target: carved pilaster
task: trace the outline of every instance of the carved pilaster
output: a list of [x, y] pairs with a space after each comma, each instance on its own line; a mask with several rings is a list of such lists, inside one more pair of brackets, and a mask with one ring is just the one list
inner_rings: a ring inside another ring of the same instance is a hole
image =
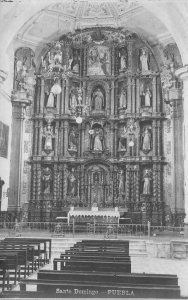
[[[57, 95], [57, 99], [56, 108], [57, 114], [60, 114], [61, 113], [60, 109], [60, 105], [61, 93]], [[59, 78], [58, 83], [60, 87], [61, 85], [61, 81]]]
[[126, 169], [126, 200], [128, 204], [130, 200], [130, 166], [128, 165]]
[[56, 158], [58, 155], [58, 148], [59, 134], [59, 121], [56, 122], [55, 131], [55, 147], [54, 152]]
[[132, 113], [135, 113], [136, 106], [134, 105], [136, 105], [135, 100], [135, 86], [136, 88], [135, 78], [132, 78]]
[[139, 78], [137, 78], [136, 81], [136, 113], [138, 113], [140, 108], [140, 85]]
[[114, 81], [112, 81], [111, 84], [111, 115], [114, 115]]
[[63, 140], [64, 136], [64, 125], [62, 121], [61, 123], [60, 131], [59, 138], [59, 151], [61, 158], [63, 156], [64, 150], [64, 144], [63, 142], [64, 138]]
[[67, 156], [67, 152], [68, 142], [68, 138], [69, 124], [66, 120], [64, 123], [64, 156]]
[[83, 201], [84, 195], [84, 167], [85, 166], [81, 165], [81, 181], [80, 185], [81, 183], [80, 192], [81, 198]]
[[157, 180], [158, 184], [157, 185], [158, 202], [160, 203], [161, 201], [161, 166], [160, 163], [157, 167], [157, 178], [158, 176]]
[[112, 65], [111, 63], [112, 69], [112, 75], [113, 77], [115, 72], [114, 72], [115, 58], [115, 49], [113, 45], [111, 52], [111, 61]]
[[118, 100], [117, 102], [118, 96], [118, 83], [116, 80], [115, 85], [115, 97], [114, 110], [114, 114], [117, 115], [118, 107]]
[[115, 159], [117, 156], [117, 133], [118, 131], [117, 124], [115, 124], [114, 133], [114, 153]]
[[154, 76], [152, 82], [152, 100], [153, 112], [156, 112], [156, 106], [157, 100], [157, 96], [156, 83], [157, 85], [156, 80], [156, 76]]
[[139, 198], [140, 194], [140, 175], [139, 166], [137, 166], [136, 171], [136, 202], [139, 203], [140, 197]]
[[68, 77], [66, 80], [66, 89], [65, 104], [65, 114], [68, 114], [69, 108], [68, 110], [69, 98], [69, 91], [70, 81]]
[[62, 86], [61, 100], [61, 114], [64, 114], [65, 112], [65, 88], [66, 82], [63, 78], [62, 80], [62, 84], [61, 88]]
[[36, 200], [37, 183], [37, 165], [35, 164], [33, 164], [32, 180], [32, 185], [31, 194], [31, 198], [32, 200]]
[[54, 164], [54, 168], [53, 177], [54, 175], [53, 182], [53, 195], [54, 201], [57, 201], [58, 189], [58, 168], [57, 164]]
[[84, 51], [84, 55], [83, 70], [83, 76], [85, 77], [87, 74], [87, 49], [85, 46]]
[[82, 133], [82, 128], [79, 124], [78, 126], [78, 157], [82, 156], [81, 155], [81, 141], [82, 135], [81, 137]]
[[38, 145], [38, 155], [41, 155], [42, 149], [42, 141], [43, 127], [43, 123], [41, 119], [39, 122], [39, 130]]
[[86, 81], [84, 81], [83, 84], [83, 105], [85, 105], [86, 101]]
[[155, 202], [157, 199], [157, 191], [158, 193], [157, 185], [158, 181], [157, 170], [157, 166], [155, 163], [153, 166], [153, 197]]
[[114, 137], [113, 128], [113, 123], [111, 123], [110, 126], [110, 135], [111, 149], [111, 155], [113, 158], [114, 154], [114, 146], [115, 148], [113, 137]]
[[158, 119], [157, 124], [157, 155], [160, 156], [161, 156], [161, 133], [160, 122]]
[[37, 164], [39, 165], [36, 165], [36, 174], [37, 180], [36, 178], [37, 183], [36, 181], [37, 186], [36, 197], [38, 201], [40, 199], [41, 191], [41, 165]]
[[131, 112], [131, 105], [132, 107], [131, 99], [132, 101], [131, 92], [131, 86], [132, 88], [131, 81], [131, 77], [128, 77], [127, 82], [127, 100], [128, 98], [127, 105], [127, 112], [131, 113], [129, 112]]
[[136, 143], [136, 156], [139, 156], [140, 152], [140, 129], [139, 122], [137, 122], [137, 133], [136, 138], [137, 136]]
[[37, 155], [38, 151], [38, 143], [39, 129], [39, 124], [37, 120], [35, 121], [34, 130], [35, 130], [34, 135], [34, 155]]
[[83, 154], [86, 149], [85, 148], [85, 125], [86, 124], [82, 123], [81, 128], [81, 132], [82, 136], [81, 141], [82, 139], [81, 153], [82, 158], [83, 156]]
[[40, 106], [40, 113], [43, 113], [44, 107], [44, 101], [45, 93], [44, 89], [45, 85], [44, 78], [41, 78], [40, 94], [40, 100], [37, 96], [37, 114], [39, 111], [39, 104]]
[[63, 166], [63, 197], [64, 201], [65, 201], [67, 194], [67, 166], [65, 163]]
[[63, 164], [59, 165], [59, 199], [62, 200], [63, 192], [62, 194], [63, 190], [63, 165], [61, 165]]
[[156, 120], [153, 120], [152, 127], [152, 143], [153, 155], [156, 156], [157, 155], [157, 151], [156, 136], [156, 127], [157, 129], [156, 125], [157, 127]]

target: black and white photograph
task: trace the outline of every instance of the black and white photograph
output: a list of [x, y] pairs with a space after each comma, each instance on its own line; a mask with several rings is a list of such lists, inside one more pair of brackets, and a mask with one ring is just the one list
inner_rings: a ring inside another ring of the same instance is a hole
[[188, 0], [0, 0], [0, 299], [102, 299], [134, 299], [141, 300], [188, 299]]

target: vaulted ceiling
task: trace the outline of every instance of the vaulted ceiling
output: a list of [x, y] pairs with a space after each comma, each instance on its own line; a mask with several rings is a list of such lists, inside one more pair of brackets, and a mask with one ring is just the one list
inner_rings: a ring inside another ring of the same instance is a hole
[[77, 29], [83, 29], [89, 27], [99, 26], [116, 27], [114, 28], [123, 27], [136, 33], [145, 39], [152, 45], [160, 42], [167, 43], [173, 40], [171, 35], [162, 22], [144, 6], [140, 5], [139, 1], [117, 0], [108, 1], [72, 0], [67, 1], [54, 1], [57, 3], [48, 5], [40, 10], [29, 19], [25, 23], [18, 32], [15, 38], [21, 42], [30, 44], [37, 47], [49, 42], [68, 32], [73, 32]]

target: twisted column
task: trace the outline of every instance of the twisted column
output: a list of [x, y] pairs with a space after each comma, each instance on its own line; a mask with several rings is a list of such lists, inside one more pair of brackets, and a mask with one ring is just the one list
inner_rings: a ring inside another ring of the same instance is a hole
[[59, 166], [59, 197], [60, 201], [62, 201], [63, 193], [62, 195], [63, 189], [63, 166], [61, 163]]
[[37, 164], [39, 165], [36, 165], [36, 175], [37, 179], [35, 180], [37, 181], [36, 184], [36, 199], [38, 200], [40, 199], [41, 191], [41, 165]]
[[156, 136], [156, 128], [157, 124], [156, 120], [153, 120], [152, 125], [152, 144], [153, 156], [156, 156], [157, 155], [157, 151]]
[[67, 152], [68, 140], [68, 135], [69, 125], [68, 121], [65, 121], [64, 124], [64, 156], [67, 156]]
[[132, 106], [131, 99], [132, 101], [131, 94], [131, 87], [132, 89], [131, 81], [131, 77], [129, 76], [127, 80], [127, 100], [128, 98], [127, 105], [127, 112], [129, 112], [130, 114], [131, 110], [131, 104]]
[[55, 132], [55, 143], [54, 156], [57, 157], [58, 155], [58, 148], [59, 134], [59, 121], [56, 121]]
[[161, 156], [161, 129], [160, 122], [158, 119], [157, 124], [157, 155], [160, 156]]
[[136, 107], [135, 104], [136, 106], [135, 99], [135, 86], [136, 88], [135, 78], [132, 78], [132, 113], [135, 113], [136, 111]]
[[68, 77], [66, 80], [66, 89], [65, 104], [65, 114], [68, 114], [69, 110], [68, 106], [69, 104], [69, 92], [70, 80]]
[[66, 83], [64, 79], [62, 79], [62, 86], [61, 84], [62, 89], [61, 98], [60, 97], [61, 103], [61, 114], [64, 114], [65, 112], [65, 89]]
[[154, 76], [152, 80], [152, 102], [153, 112], [156, 112], [157, 95], [156, 84], [157, 84], [156, 80], [156, 76]]
[[140, 85], [139, 78], [137, 78], [136, 81], [136, 113], [139, 113], [140, 105]]
[[39, 128], [39, 124], [38, 120], [35, 121], [34, 130], [34, 155], [37, 155], [38, 151], [38, 142]]
[[111, 84], [111, 115], [114, 115], [114, 81], [112, 81]]
[[32, 183], [31, 192], [31, 196], [32, 200], [36, 200], [37, 183], [37, 164], [33, 164], [32, 169], [33, 169], [32, 174]]
[[67, 191], [67, 165], [65, 164], [63, 164], [63, 198], [66, 203]]
[[53, 193], [54, 201], [57, 201], [58, 189], [58, 168], [57, 164], [54, 164], [54, 168], [53, 179]]
[[41, 78], [40, 90], [40, 94], [38, 98], [37, 96], [37, 114], [40, 110], [40, 113], [43, 113], [44, 107], [45, 89], [44, 91], [45, 85], [45, 83], [44, 78]]

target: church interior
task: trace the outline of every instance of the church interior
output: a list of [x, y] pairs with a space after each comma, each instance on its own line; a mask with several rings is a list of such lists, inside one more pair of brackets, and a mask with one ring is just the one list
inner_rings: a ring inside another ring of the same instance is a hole
[[[110, 233], [117, 240], [117, 234], [137, 234], [138, 227], [140, 236], [157, 236], [159, 232], [177, 233], [186, 242], [163, 244], [163, 250], [153, 242], [158, 252], [153, 251], [151, 240], [143, 242], [148, 252], [161, 258], [174, 258], [176, 249], [177, 258], [187, 258], [188, 231], [188, 120], [185, 115], [188, 110], [188, 4], [185, 0], [31, 0], [0, 0], [0, 204], [0, 232], [8, 227], [10, 231], [14, 228], [16, 236], [24, 235], [24, 231], [20, 233], [19, 228], [47, 228], [50, 233], [54, 230], [64, 237], [65, 232], [58, 232], [61, 223], [67, 234], [83, 233], [96, 234], [96, 230], [110, 241]], [[114, 248], [117, 241], [119, 249], [125, 246], [126, 257], [123, 263], [128, 270], [156, 273], [157, 261], [153, 261], [149, 270], [149, 261], [138, 270], [139, 263], [135, 257], [131, 265], [128, 252], [133, 253], [134, 242], [111, 240], [110, 247]], [[165, 287], [165, 294], [159, 292], [159, 296], [169, 298], [180, 297], [176, 277], [168, 278], [170, 285], [173, 280], [173, 294]], [[31, 244], [43, 244], [54, 257], [55, 249], [51, 250], [51, 239], [42, 240], [26, 241]], [[135, 297], [133, 290], [111, 293], [108, 297]], [[86, 241], [74, 240], [74, 247], [99, 247]], [[182, 289], [184, 266], [182, 261], [180, 272], [175, 262]], [[19, 247], [14, 241], [3, 241], [5, 247]], [[39, 265], [50, 261], [50, 257], [44, 258], [37, 257]], [[164, 272], [168, 274], [168, 263], [164, 262]], [[153, 294], [143, 292], [143, 297], [150, 298]], [[73, 255], [65, 250], [63, 258], [67, 264], [65, 255]], [[21, 288], [25, 289], [27, 284], [23, 279]], [[62, 291], [56, 289], [57, 297], [61, 296]], [[3, 247], [0, 240], [0, 251], [5, 251]], [[41, 279], [45, 280], [44, 274], [41, 270]], [[155, 280], [165, 283], [165, 278]], [[26, 243], [20, 237], [19, 244]], [[53, 266], [57, 272], [56, 260]], [[120, 260], [120, 253], [117, 258], [111, 260]]]

